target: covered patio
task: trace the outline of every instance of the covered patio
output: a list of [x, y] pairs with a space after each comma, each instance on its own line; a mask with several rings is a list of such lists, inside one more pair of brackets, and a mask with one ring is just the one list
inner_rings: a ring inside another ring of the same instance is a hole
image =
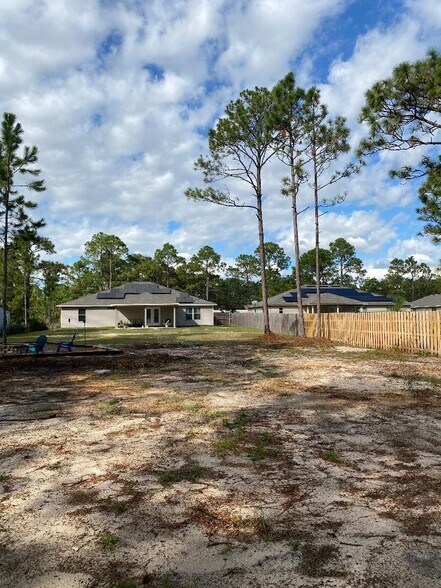
[[150, 305], [134, 305], [132, 306], [123, 305], [119, 306], [115, 306], [115, 327], [119, 328], [136, 327], [141, 328], [166, 326], [173, 327], [177, 327], [177, 305], [156, 306]]

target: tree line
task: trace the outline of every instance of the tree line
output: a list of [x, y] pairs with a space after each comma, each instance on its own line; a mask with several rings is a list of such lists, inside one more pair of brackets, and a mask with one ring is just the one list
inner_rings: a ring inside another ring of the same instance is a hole
[[[262, 299], [262, 284], [260, 278], [260, 256], [258, 247], [252, 254], [242, 253], [229, 266], [210, 245], [203, 246], [190, 258], [183, 256], [170, 242], [160, 246], [151, 256], [130, 252], [126, 244], [116, 235], [97, 233], [84, 245], [84, 255], [71, 265], [40, 258], [44, 254], [53, 254], [54, 247], [50, 240], [33, 231], [29, 233], [18, 232], [12, 239], [9, 259], [8, 288], [11, 293], [9, 308], [15, 329], [34, 330], [59, 322], [59, 310], [57, 304], [133, 281], [152, 281], [215, 302], [219, 309], [235, 311]], [[417, 262], [413, 257], [392, 260], [384, 279], [366, 278], [366, 271], [354, 247], [341, 236], [329, 244], [328, 248], [320, 248], [320, 280], [322, 284], [332, 284], [365, 289], [371, 292], [397, 298], [398, 304], [441, 291], [441, 277], [434, 274], [426, 264]], [[296, 276], [299, 275], [303, 285], [317, 285], [315, 248], [300, 255], [298, 273], [284, 249], [275, 242], [264, 242], [268, 297], [296, 287]]]
[[[208, 244], [188, 261], [168, 242], [151, 256], [131, 254], [119, 236], [97, 233], [85, 245], [85, 255], [70, 266], [55, 261], [41, 261], [41, 254], [55, 252], [53, 241], [39, 233], [46, 221], [31, 216], [36, 204], [21, 193], [44, 192], [46, 183], [39, 176], [37, 146], [23, 146], [23, 129], [13, 113], [4, 113], [0, 133], [0, 234], [2, 289], [2, 338], [6, 343], [6, 315], [9, 308], [13, 322], [19, 322], [28, 330], [34, 321], [52, 322], [57, 320], [56, 303], [132, 280], [152, 280], [211, 299], [223, 307], [240, 307], [254, 299], [263, 299], [265, 332], [269, 333], [268, 297], [289, 287], [298, 288], [300, 333], [304, 333], [300, 286], [309, 282], [317, 285], [317, 310], [320, 315], [320, 285], [330, 281], [358, 285], [364, 281], [363, 267], [352, 246], [341, 237], [323, 250], [320, 241], [320, 219], [328, 206], [334, 206], [346, 197], [335, 191], [337, 182], [359, 171], [368, 158], [383, 150], [407, 150], [439, 146], [441, 99], [441, 55], [431, 50], [424, 60], [398, 65], [389, 79], [378, 82], [366, 93], [366, 103], [359, 117], [369, 131], [354, 153], [350, 155], [349, 130], [343, 117], [330, 118], [317, 88], [304, 89], [296, 86], [294, 74], [290, 73], [271, 89], [257, 88], [241, 92], [238, 99], [227, 104], [224, 115], [208, 133], [209, 156], [198, 158], [194, 166], [201, 174], [206, 187], [187, 189], [187, 198], [253, 212], [257, 217], [258, 247], [253, 254], [240, 254], [234, 266], [227, 268], [219, 255]], [[285, 274], [290, 264], [288, 256], [278, 244], [265, 242], [264, 223], [264, 181], [268, 163], [276, 159], [286, 166], [287, 175], [280, 180], [280, 192], [291, 201], [294, 244], [294, 274]], [[391, 170], [391, 175], [405, 181], [423, 177], [419, 192], [421, 206], [416, 211], [424, 224], [424, 233], [435, 242], [441, 242], [441, 157], [428, 151], [417, 166]], [[423, 294], [430, 293], [437, 281], [428, 268], [411, 258], [393, 260], [385, 280], [365, 282], [371, 291], [412, 299], [427, 286]], [[313, 202], [315, 248], [300, 256], [298, 217], [309, 207], [301, 204], [309, 190]], [[244, 183], [250, 196], [241, 199], [230, 193], [235, 182]]]

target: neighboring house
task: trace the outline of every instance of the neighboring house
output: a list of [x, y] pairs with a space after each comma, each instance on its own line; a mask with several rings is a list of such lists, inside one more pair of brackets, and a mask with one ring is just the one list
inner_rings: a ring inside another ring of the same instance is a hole
[[[321, 310], [323, 313], [342, 312], [365, 312], [384, 311], [388, 310], [395, 305], [395, 300], [379, 295], [377, 295], [343, 286], [321, 286]], [[269, 313], [298, 313], [297, 293], [296, 290], [289, 290], [268, 299]], [[317, 301], [316, 286], [304, 286], [302, 289], [302, 300], [305, 313], [317, 313]], [[263, 308], [262, 301], [246, 307], [249, 312], [262, 312]]]
[[441, 294], [434, 294], [427, 296], [411, 302], [410, 305], [413, 310], [434, 310], [441, 311]]
[[125, 285], [89, 295], [58, 305], [61, 310], [61, 327], [120, 327], [127, 326], [150, 327], [166, 325], [173, 326], [213, 325], [213, 311], [216, 304], [152, 282], [132, 282]]

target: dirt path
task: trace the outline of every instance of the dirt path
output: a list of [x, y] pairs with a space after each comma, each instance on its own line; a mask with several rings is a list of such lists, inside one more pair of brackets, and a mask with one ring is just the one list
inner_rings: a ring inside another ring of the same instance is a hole
[[61, 359], [31, 364], [18, 360], [1, 366], [0, 515], [0, 585], [4, 587], [214, 587], [372, 587], [433, 588], [441, 586], [441, 423], [440, 419], [441, 371], [439, 359], [419, 357], [389, 357], [347, 348], [233, 344], [223, 345], [181, 346], [145, 351], [117, 358]]

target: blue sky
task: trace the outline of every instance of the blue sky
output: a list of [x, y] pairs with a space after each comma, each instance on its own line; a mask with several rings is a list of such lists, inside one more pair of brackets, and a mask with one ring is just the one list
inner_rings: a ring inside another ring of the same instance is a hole
[[[201, 183], [192, 166], [199, 154], [207, 154], [206, 132], [222, 114], [226, 104], [246, 88], [273, 85], [292, 69], [300, 86], [318, 85], [332, 116], [345, 115], [352, 132], [352, 142], [355, 147], [365, 131], [357, 121], [365, 92], [375, 81], [389, 76], [396, 63], [423, 58], [430, 47], [440, 47], [441, 5], [438, 0], [212, 0], [88, 0], [81, 8], [68, 0], [17, 0], [0, 2], [0, 100], [1, 110], [14, 112], [24, 127], [26, 144], [37, 144], [47, 191], [37, 196], [39, 211], [47, 220], [46, 234], [55, 242], [58, 260], [73, 261], [81, 255], [84, 242], [98, 231], [119, 235], [133, 252], [151, 254], [165, 242], [171, 242], [188, 257], [205, 244], [213, 245], [229, 263], [241, 252], [252, 252], [258, 243], [254, 215], [203, 203], [189, 203], [184, 196], [185, 188]], [[419, 160], [421, 153], [384, 153], [342, 187], [348, 194], [346, 201], [322, 217], [321, 241], [324, 246], [341, 235], [353, 243], [372, 275], [382, 276], [391, 258], [413, 256], [436, 267], [441, 253], [430, 241], [417, 235], [422, 228], [416, 217], [417, 185], [392, 182], [387, 175], [391, 167]], [[264, 176], [266, 238], [280, 243], [290, 256], [293, 252], [289, 202], [280, 195], [280, 168], [274, 164]], [[301, 250], [313, 247], [313, 221], [310, 209], [301, 218]], [[243, 186], [231, 184], [231, 192], [246, 198]], [[312, 200], [307, 188], [301, 196], [306, 207]]]

